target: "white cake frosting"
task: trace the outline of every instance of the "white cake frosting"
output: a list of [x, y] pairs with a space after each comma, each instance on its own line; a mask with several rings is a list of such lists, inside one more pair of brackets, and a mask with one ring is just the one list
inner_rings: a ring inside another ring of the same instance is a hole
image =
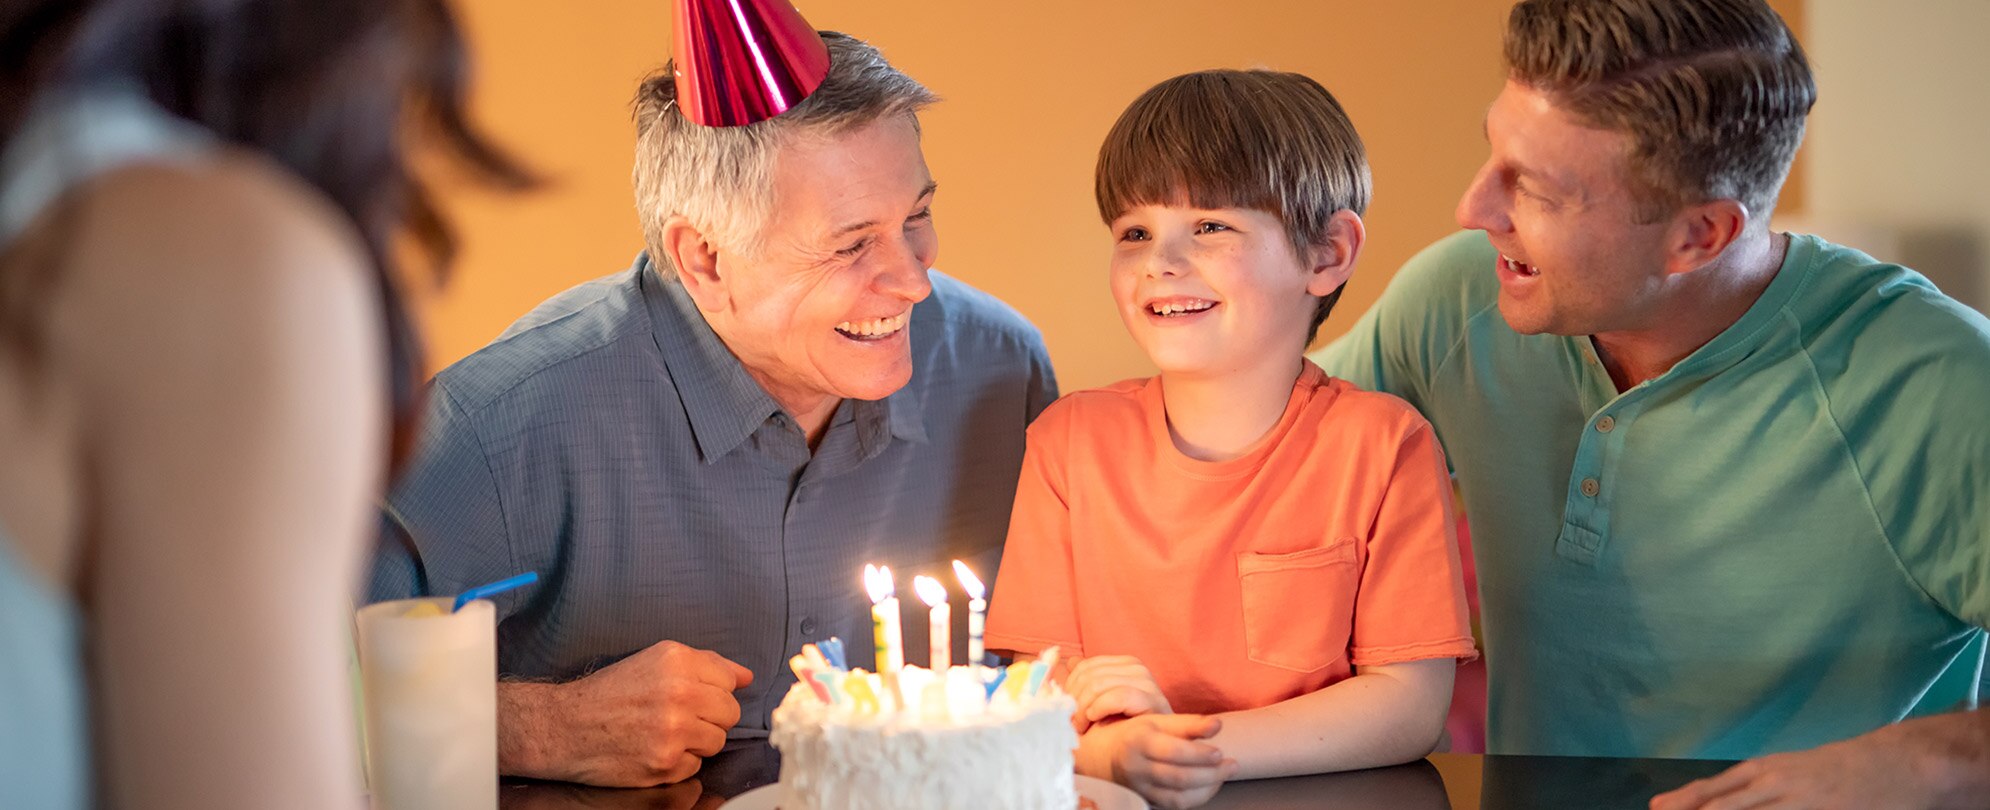
[[1076, 703], [1051, 683], [1024, 700], [993, 700], [977, 712], [913, 711], [861, 711], [846, 703], [826, 704], [807, 685], [796, 684], [773, 714], [771, 742], [781, 753], [780, 810], [1063, 810], [1079, 806], [1073, 778], [1073, 753], [1078, 739], [1069, 722]]

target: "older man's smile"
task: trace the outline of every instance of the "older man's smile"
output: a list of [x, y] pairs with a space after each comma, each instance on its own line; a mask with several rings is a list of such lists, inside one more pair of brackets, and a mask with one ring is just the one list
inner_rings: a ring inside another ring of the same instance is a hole
[[847, 338], [860, 341], [880, 341], [889, 339], [901, 334], [909, 321], [910, 308], [896, 315], [847, 321], [838, 324], [835, 329]]

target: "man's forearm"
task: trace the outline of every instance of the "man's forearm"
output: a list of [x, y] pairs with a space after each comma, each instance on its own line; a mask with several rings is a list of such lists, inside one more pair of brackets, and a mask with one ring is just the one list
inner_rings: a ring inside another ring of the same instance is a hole
[[560, 685], [551, 683], [502, 681], [497, 683], [498, 761], [500, 774], [547, 779], [567, 779], [562, 762], [565, 756], [558, 748], [559, 741], [566, 738], [559, 705]]
[[1934, 790], [1938, 807], [1974, 808], [1981, 806], [1986, 796], [1990, 796], [1990, 707], [1977, 710], [1909, 720], [1874, 732], [1872, 736], [1887, 745], [1900, 745], [1912, 752], [1918, 778]]

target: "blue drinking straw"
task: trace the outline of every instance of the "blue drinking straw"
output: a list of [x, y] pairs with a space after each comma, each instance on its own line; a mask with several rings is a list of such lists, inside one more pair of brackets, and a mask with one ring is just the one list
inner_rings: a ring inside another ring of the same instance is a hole
[[455, 612], [471, 601], [488, 597], [518, 587], [536, 582], [540, 578], [536, 572], [527, 572], [518, 575], [467, 590], [456, 597], [451, 612]]

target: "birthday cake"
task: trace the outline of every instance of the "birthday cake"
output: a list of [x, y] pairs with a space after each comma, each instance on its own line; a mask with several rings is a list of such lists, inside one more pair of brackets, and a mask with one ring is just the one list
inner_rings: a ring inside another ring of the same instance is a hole
[[1073, 776], [1073, 750], [1078, 742], [1069, 720], [1076, 702], [1044, 677], [1049, 661], [1003, 668], [956, 666], [937, 672], [909, 665], [888, 678], [861, 670], [808, 670], [773, 713], [771, 743], [782, 753], [778, 805], [781, 810], [1044, 810], [1080, 807]]

